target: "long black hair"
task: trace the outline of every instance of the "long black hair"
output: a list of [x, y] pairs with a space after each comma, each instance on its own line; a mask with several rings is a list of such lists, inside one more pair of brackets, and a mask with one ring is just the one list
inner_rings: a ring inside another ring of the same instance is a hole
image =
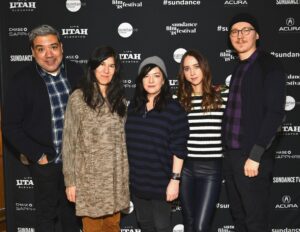
[[134, 104], [134, 111], [137, 112], [144, 110], [145, 106], [148, 101], [147, 94], [143, 86], [143, 79], [153, 68], [158, 67], [162, 73], [164, 81], [164, 83], [161, 88], [160, 92], [154, 99], [154, 109], [159, 111], [163, 110], [168, 102], [171, 98], [171, 94], [168, 80], [165, 73], [163, 71], [160, 67], [155, 64], [146, 64], [141, 70], [135, 81], [136, 85], [135, 92], [133, 100]]
[[[88, 106], [95, 110], [103, 105], [106, 100], [112, 113], [116, 112], [119, 116], [123, 117], [126, 113], [125, 96], [123, 86], [121, 82], [120, 73], [120, 63], [119, 58], [113, 48], [108, 46], [98, 47], [93, 51], [91, 56], [88, 62], [87, 67], [86, 74], [82, 81], [81, 88], [83, 92], [83, 96], [84, 100]], [[105, 100], [101, 93], [95, 73], [95, 69], [105, 60], [111, 57], [115, 60], [115, 72], [110, 83], [107, 88], [106, 98]]]

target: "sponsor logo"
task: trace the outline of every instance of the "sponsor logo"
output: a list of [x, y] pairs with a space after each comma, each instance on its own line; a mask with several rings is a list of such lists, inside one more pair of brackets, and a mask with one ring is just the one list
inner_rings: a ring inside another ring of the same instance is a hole
[[118, 28], [118, 33], [121, 37], [126, 38], [130, 37], [133, 33], [134, 32], [138, 31], [136, 30], [138, 29], [134, 29], [130, 23], [126, 22], [122, 23], [121, 23]]
[[183, 48], [179, 48], [175, 50], [173, 54], [173, 60], [174, 58], [175, 62], [180, 63], [181, 61], [182, 56], [183, 56], [186, 51], [187, 50]]
[[22, 227], [17, 227], [17, 232], [35, 232], [35, 229], [34, 228]]
[[220, 58], [223, 58], [225, 62], [229, 62], [235, 59], [234, 52], [234, 51], [230, 49], [229, 49], [224, 50], [226, 51], [220, 52]]
[[130, 8], [139, 8], [143, 6], [143, 2], [141, 1], [137, 2], [133, 1], [129, 2], [116, 0], [112, 0], [112, 5], [115, 5], [117, 9]]
[[35, 209], [32, 203], [25, 203], [17, 202], [15, 203], [16, 211], [35, 211]]
[[230, 84], [230, 82], [232, 75], [231, 74], [227, 76], [225, 80], [225, 84], [228, 88]]
[[276, 0], [276, 5], [296, 5], [300, 4], [300, 1], [298, 0]]
[[132, 201], [130, 201], [130, 203], [129, 208], [121, 211], [123, 214], [128, 214], [132, 213], [134, 209], [134, 205]]
[[36, 2], [34, 1], [16, 1], [14, 2], [9, 2], [9, 9], [14, 12], [31, 12], [35, 10], [36, 8]]
[[80, 0], [66, 0], [66, 6], [67, 10], [69, 10], [71, 12], [78, 12], [81, 8], [81, 7], [86, 5], [86, 3], [82, 3], [82, 1]]
[[285, 227], [287, 228], [274, 228], [270, 231], [273, 232], [300, 232], [300, 228], [289, 228]]
[[66, 55], [66, 56], [65, 58], [76, 63], [81, 64], [87, 64], [88, 62], [88, 60], [86, 59], [81, 59], [79, 55], [75, 54], [77, 55]]
[[13, 62], [28, 62], [32, 61], [32, 55], [10, 55], [10, 61]]
[[300, 176], [291, 176], [289, 177], [273, 177], [273, 183], [300, 183]]
[[228, 27], [226, 26], [218, 25], [217, 27], [217, 31], [220, 32], [228, 32]]
[[299, 86], [300, 84], [300, 75], [295, 75], [289, 74], [287, 77], [287, 83], [286, 81], [287, 86]]
[[230, 208], [230, 204], [226, 204], [218, 203], [216, 204], [216, 208], [222, 209], [226, 209]]
[[294, 155], [291, 150], [279, 150], [281, 151], [276, 151], [275, 154], [275, 158], [278, 159], [300, 159], [300, 155]]
[[199, 0], [178, 0], [174, 1], [170, 0], [163, 0], [163, 5], [172, 6], [191, 6], [200, 5], [201, 3], [201, 1]]
[[290, 195], [283, 195], [281, 199], [281, 203], [275, 205], [275, 209], [279, 210], [282, 209], [298, 209], [298, 205], [297, 204], [292, 202], [292, 199]]
[[31, 177], [25, 177], [22, 179], [16, 179], [16, 187], [20, 189], [33, 189], [34, 185], [33, 181]]
[[173, 231], [174, 232], [184, 232], [184, 225], [182, 224], [178, 224], [174, 226]]
[[235, 6], [233, 7], [237, 6], [241, 6], [244, 7], [248, 6], [248, 2], [245, 0], [227, 0], [224, 2], [224, 6]]
[[273, 51], [269, 53], [277, 58], [300, 58], [300, 53], [298, 52], [291, 52], [293, 51], [285, 52], [275, 52]]
[[169, 31], [172, 36], [180, 34], [193, 34], [197, 33], [197, 29], [198, 23], [194, 22], [183, 22], [179, 23], [172, 23], [171, 25], [167, 26], [166, 27], [166, 31]]
[[128, 88], [133, 88], [133, 90], [136, 86], [136, 85], [133, 80], [129, 79], [123, 79], [122, 82], [125, 89]]
[[285, 111], [289, 111], [293, 110], [296, 104], [296, 103], [295, 99], [291, 96], [286, 96], [285, 109]]
[[299, 25], [295, 25], [295, 19], [293, 17], [289, 17], [285, 20], [285, 24], [284, 26], [280, 26], [278, 30], [281, 33], [299, 33], [300, 31], [300, 27]]
[[230, 232], [234, 229], [234, 225], [225, 225], [221, 228], [219, 228], [218, 227], [217, 232]]
[[295, 136], [300, 135], [300, 126], [296, 125], [294, 125], [291, 123], [284, 123], [281, 127], [281, 129], [280, 134], [285, 136], [292, 135], [292, 136], [297, 135]]
[[171, 208], [171, 212], [174, 213], [178, 211], [181, 211], [182, 209], [181, 204], [180, 206], [180, 202], [181, 201], [177, 200], [173, 202], [172, 203]]
[[68, 28], [62, 28], [62, 33], [61, 33], [64, 38], [69, 39], [78, 38], [82, 39], [87, 37], [88, 35], [88, 28], [81, 28], [78, 26], [71, 26]]
[[139, 63], [141, 60], [141, 53], [135, 53], [132, 51], [126, 50], [128, 51], [124, 51], [121, 53], [119, 53], [119, 58], [122, 63]]
[[22, 27], [14, 28], [10, 27], [9, 29], [8, 27], [8, 35], [11, 37], [23, 36], [27, 36], [28, 34], [28, 28], [26, 27]]
[[142, 232], [141, 229], [135, 228], [134, 228], [131, 226], [126, 226], [125, 228], [121, 228], [120, 232]]

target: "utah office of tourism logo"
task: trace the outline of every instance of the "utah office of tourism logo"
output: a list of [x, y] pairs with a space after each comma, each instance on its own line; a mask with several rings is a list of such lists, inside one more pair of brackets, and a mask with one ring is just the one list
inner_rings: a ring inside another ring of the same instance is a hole
[[74, 39], [72, 38], [79, 39], [83, 39], [87, 37], [88, 35], [88, 28], [80, 28], [80, 27], [76, 25], [77, 26], [71, 26], [68, 28], [62, 28], [62, 36], [67, 39]]
[[22, 179], [16, 179], [16, 187], [20, 189], [33, 189], [34, 185], [33, 181], [31, 177], [25, 177]]
[[281, 33], [299, 33], [300, 31], [300, 26], [296, 24], [295, 19], [293, 17], [289, 17], [285, 19], [285, 24], [284, 26], [280, 26], [278, 30], [280, 34]]
[[279, 134], [283, 135], [284, 136], [296, 136], [300, 135], [300, 127], [299, 125], [295, 125], [291, 123], [285, 123], [281, 126], [281, 130]]
[[34, 228], [24, 227], [17, 227], [17, 232], [35, 232], [35, 229]]
[[141, 53], [137, 53], [129, 50], [121, 52], [119, 54], [120, 61], [123, 63], [139, 63], [141, 60]]
[[13, 2], [9, 2], [9, 9], [14, 12], [31, 12], [35, 10], [36, 10], [36, 2], [34, 1], [15, 1]]
[[281, 199], [281, 203], [279, 203], [275, 205], [275, 209], [279, 210], [282, 209], [297, 209], [299, 208], [297, 204], [293, 202], [292, 203], [292, 199], [290, 195], [283, 195]]
[[143, 2], [142, 1], [138, 2], [134, 1], [128, 2], [117, 0], [112, 0], [112, 5], [115, 5], [117, 9], [130, 8], [139, 8], [143, 6]]
[[166, 31], [169, 31], [172, 36], [180, 34], [193, 34], [197, 33], [197, 29], [198, 23], [196, 22], [182, 22], [180, 23], [173, 23], [170, 25], [166, 26]]

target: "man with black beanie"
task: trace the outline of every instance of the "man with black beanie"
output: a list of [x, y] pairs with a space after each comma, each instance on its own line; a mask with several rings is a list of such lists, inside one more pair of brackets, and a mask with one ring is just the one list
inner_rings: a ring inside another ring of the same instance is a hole
[[229, 38], [231, 45], [239, 57], [239, 61], [233, 72], [230, 84], [230, 89], [227, 106], [224, 116], [223, 125], [223, 138], [226, 148], [226, 152], [224, 158], [224, 174], [229, 201], [236, 231], [241, 232], [264, 232], [268, 231], [268, 204], [272, 180], [273, 158], [272, 149], [275, 145], [274, 140], [276, 133], [280, 127], [284, 117], [285, 91], [285, 74], [281, 65], [274, 57], [269, 54], [258, 49], [258, 42], [261, 35], [257, 21], [251, 14], [241, 13], [232, 18], [229, 25]]

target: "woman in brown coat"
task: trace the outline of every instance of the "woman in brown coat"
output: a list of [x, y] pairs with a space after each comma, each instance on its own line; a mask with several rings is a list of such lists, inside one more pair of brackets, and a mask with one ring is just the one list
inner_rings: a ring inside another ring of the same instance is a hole
[[129, 207], [128, 168], [127, 152], [125, 143], [124, 124], [126, 109], [126, 105], [123, 91], [119, 75], [120, 62], [117, 55], [113, 49], [109, 47], [103, 47], [95, 49], [88, 63], [88, 69], [81, 88], [73, 92], [69, 99], [65, 117], [65, 123], [63, 141], [63, 169], [66, 187], [66, 193], [69, 200], [76, 203], [76, 215], [82, 216], [83, 228], [85, 232], [116, 232], [120, 231], [119, 225], [120, 219], [120, 211]]

